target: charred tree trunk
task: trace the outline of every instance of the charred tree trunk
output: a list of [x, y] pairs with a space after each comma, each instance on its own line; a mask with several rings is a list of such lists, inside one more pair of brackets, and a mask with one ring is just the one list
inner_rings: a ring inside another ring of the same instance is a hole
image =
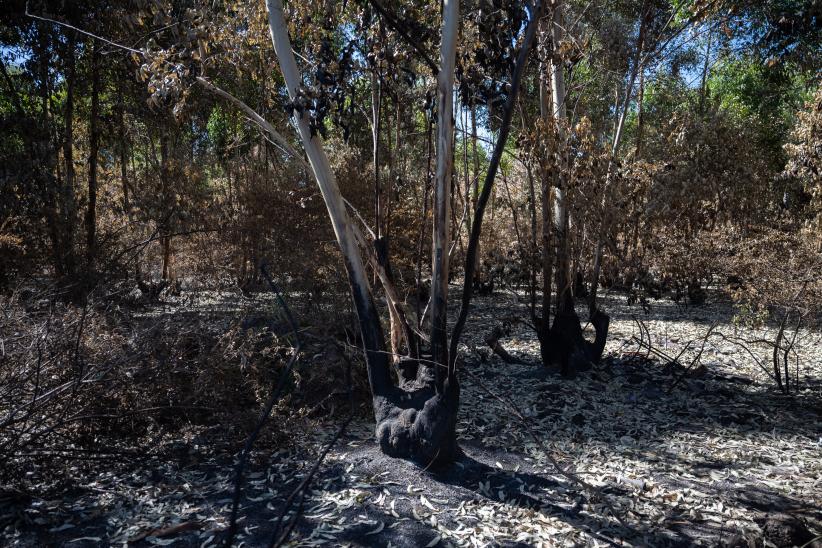
[[[553, 272], [553, 266], [555, 255], [555, 245], [552, 229], [554, 223], [552, 205], [553, 194], [552, 190], [553, 184], [547, 158], [543, 157], [538, 160], [541, 178], [540, 193], [540, 201], [542, 221], [541, 232], [541, 256], [542, 286], [541, 317], [532, 314], [541, 348], [549, 345]], [[541, 126], [544, 132], [551, 127], [552, 121], [551, 97], [552, 87], [549, 76], [551, 66], [543, 61], [540, 65], [539, 91]], [[543, 21], [540, 28], [545, 40], [550, 39], [551, 34], [545, 27], [547, 22]], [[536, 230], [535, 212], [533, 222]], [[537, 245], [536, 235], [533, 244]]]
[[478, 247], [485, 211], [492, 192], [498, 168], [508, 136], [522, 77], [545, 5], [541, 2], [536, 2], [531, 9], [531, 15], [513, 72], [510, 89], [503, 108], [503, 114], [499, 132], [481, 190], [479, 194], [472, 228], [468, 243], [465, 262], [465, 273], [460, 311], [451, 335], [449, 373], [455, 370], [457, 348], [467, 317], [473, 293], [473, 283]]
[[118, 133], [119, 131], [118, 139], [120, 162], [121, 180], [123, 196], [123, 208], [131, 221], [131, 210], [127, 163], [128, 153], [128, 148], [126, 135], [125, 116], [125, 104], [123, 94], [123, 83], [118, 84], [118, 106], [117, 111]]
[[[597, 311], [590, 317], [597, 336], [592, 344], [584, 338], [581, 325], [573, 303], [570, 273], [569, 219], [567, 198], [567, 156], [557, 168], [557, 182], [554, 191], [554, 207], [552, 212], [547, 198], [548, 182], [543, 186], [543, 237], [545, 241], [545, 227], [549, 227], [552, 219], [554, 229], [556, 260], [555, 280], [557, 297], [555, 317], [549, 330], [547, 319], [543, 321], [539, 334], [541, 356], [544, 364], [558, 366], [563, 376], [574, 377], [577, 371], [586, 369], [599, 360], [604, 349], [610, 317]], [[554, 55], [550, 62], [551, 86], [551, 112], [561, 146], [566, 146], [565, 126], [567, 117], [565, 104], [566, 94], [562, 60], [558, 55], [556, 46], [562, 42], [564, 25], [562, 1], [556, 0], [551, 27], [551, 39], [554, 46]], [[543, 240], [543, 273], [550, 281], [550, 273], [547, 266], [550, 262], [545, 256], [545, 249], [551, 249]], [[550, 288], [545, 284], [543, 299], [543, 309], [546, 316], [550, 297]]]
[[[59, 162], [57, 148], [58, 141], [52, 130], [54, 125], [49, 104], [51, 93], [49, 76], [51, 59], [50, 48], [50, 33], [43, 28], [38, 26], [34, 52], [36, 65], [39, 69], [39, 81], [38, 91], [40, 95], [41, 107], [41, 122], [44, 133], [48, 135], [49, 144], [53, 146], [53, 163], [51, 167], [59, 172]], [[62, 249], [58, 208], [60, 184], [59, 174], [55, 177], [46, 179], [45, 208], [45, 214], [50, 242], [52, 263], [57, 275], [62, 275]], [[52, 170], [47, 168], [43, 171], [50, 174]]]
[[[473, 168], [474, 170], [472, 181], [471, 209], [476, 212], [479, 190], [479, 158], [477, 146], [478, 138], [476, 122], [476, 105], [472, 101], [471, 108], [471, 116]], [[473, 268], [478, 270], [481, 255], [481, 251], [479, 241]]]
[[[172, 235], [172, 221], [174, 214], [173, 208], [161, 221], [160, 234], [160, 240], [162, 251], [162, 280], [170, 280], [173, 274], [171, 266], [172, 256], [172, 249], [171, 245]], [[160, 144], [161, 166], [160, 172], [161, 182], [161, 193], [164, 198], [168, 196], [168, 190], [170, 171], [168, 164], [169, 160], [168, 139], [164, 129]]]
[[65, 77], [66, 84], [64, 150], [65, 172], [65, 178], [63, 182], [60, 208], [61, 214], [60, 232], [61, 248], [59, 266], [65, 276], [73, 276], [75, 272], [76, 260], [75, 262], [74, 237], [76, 212], [75, 193], [75, 174], [73, 148], [74, 89], [76, 77], [76, 35], [72, 30], [69, 34], [67, 54], [67, 67]]
[[[321, 136], [312, 134], [306, 113], [294, 110], [291, 115], [325, 203], [343, 258], [362, 336], [376, 422], [376, 435], [383, 452], [391, 456], [409, 458], [426, 465], [450, 462], [457, 455], [456, 424], [459, 395], [458, 386], [454, 383], [438, 390], [431, 377], [425, 373], [431, 369], [417, 365], [417, 379], [401, 389], [393, 384], [379, 316], [373, 301], [361, 254], [336, 179], [324, 150]], [[266, 0], [271, 37], [290, 97], [295, 100], [302, 81], [290, 43], [281, 0]], [[458, 12], [455, 0], [445, 1], [444, 27], [456, 29], [456, 16]], [[444, 45], [450, 41], [455, 45], [456, 33], [447, 32], [443, 37]], [[451, 70], [453, 74], [453, 53]]]

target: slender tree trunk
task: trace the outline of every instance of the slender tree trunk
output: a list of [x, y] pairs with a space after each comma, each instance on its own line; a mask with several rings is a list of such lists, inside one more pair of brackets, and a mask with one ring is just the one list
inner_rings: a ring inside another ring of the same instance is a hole
[[499, 132], [480, 193], [470, 236], [468, 242], [465, 263], [465, 275], [460, 310], [451, 335], [450, 349], [449, 376], [455, 372], [457, 347], [465, 324], [473, 293], [474, 266], [483, 223], [484, 213], [493, 189], [495, 179], [510, 129], [511, 122], [522, 78], [543, 11], [544, 5], [540, 0], [531, 6], [531, 15], [515, 65], [510, 84], [510, 90], [503, 109], [503, 114]]
[[709, 31], [708, 34], [703, 67], [701, 78], [700, 92], [699, 109], [700, 114], [704, 114], [704, 110], [705, 102], [708, 90], [707, 89], [707, 80], [709, 72], [710, 54], [712, 43], [712, 32]]
[[[348, 214], [334, 174], [322, 145], [321, 137], [311, 132], [308, 117], [304, 112], [293, 111], [292, 117], [327, 207], [334, 231], [342, 252], [360, 323], [367, 359], [369, 378], [374, 394], [384, 394], [391, 384], [385, 353], [385, 345], [378, 314], [373, 302], [361, 254], [350, 228]], [[302, 80], [293, 55], [283, 12], [282, 0], [266, 0], [272, 41], [291, 100], [297, 99]]]
[[372, 158], [374, 166], [374, 200], [375, 222], [375, 231], [377, 238], [381, 237], [382, 232], [381, 227], [382, 223], [381, 214], [382, 207], [381, 198], [380, 171], [380, 162], [379, 147], [381, 128], [381, 104], [382, 94], [381, 77], [378, 73], [380, 67], [376, 67], [371, 76], [372, 114], [372, 139], [373, 147]]
[[128, 169], [127, 161], [128, 153], [125, 120], [125, 104], [123, 94], [123, 84], [121, 83], [117, 86], [118, 92], [118, 106], [117, 110], [118, 132], [119, 132], [118, 139], [120, 162], [121, 180], [123, 196], [123, 206], [124, 210], [129, 216], [129, 220], [131, 220], [130, 215], [131, 208], [129, 192]]
[[[475, 212], [477, 208], [477, 203], [479, 191], [479, 157], [477, 144], [478, 138], [476, 120], [476, 104], [472, 101], [471, 108], [472, 140], [473, 168], [474, 171], [472, 181], [472, 204], [471, 209]], [[481, 253], [480, 243], [478, 241], [477, 250], [475, 257], [474, 270], [478, 269]]]
[[387, 208], [385, 219], [385, 226], [384, 235], [387, 243], [391, 232], [390, 227], [393, 213], [394, 203], [394, 197], [398, 195], [397, 184], [398, 180], [397, 171], [397, 161], [395, 157], [399, 152], [401, 147], [400, 122], [400, 106], [398, 101], [396, 106], [395, 113], [394, 138], [392, 143], [391, 131], [388, 132], [388, 141], [387, 145], [388, 153], [388, 169], [389, 173], [386, 196], [387, 200]]
[[[537, 319], [536, 304], [537, 271], [536, 254], [538, 247], [538, 228], [536, 198], [536, 191], [534, 182], [533, 165], [527, 154], [522, 161], [526, 171], [528, 198], [528, 203], [530, 238], [522, 258], [527, 264], [529, 279], [529, 312], [531, 319], [535, 326], [542, 321]], [[528, 128], [529, 124], [524, 111], [522, 101], [518, 101], [522, 128]], [[538, 77], [537, 86], [541, 87]], [[544, 66], [540, 63], [540, 69]]]
[[644, 111], [644, 71], [641, 70], [639, 76], [639, 85], [637, 101], [637, 128], [636, 137], [635, 158], [638, 159], [642, 156], [643, 151], [644, 121], [645, 116]]
[[[379, 276], [388, 294], [390, 284], [392, 291], [394, 287], [394, 276], [390, 262], [391, 224], [393, 209], [393, 195], [396, 177], [396, 164], [394, 156], [399, 148], [400, 138], [399, 104], [397, 104], [395, 129], [396, 135], [395, 143], [392, 143], [391, 131], [387, 132], [388, 179], [386, 199], [385, 229], [379, 241], [378, 259], [387, 276]], [[392, 349], [395, 363], [399, 361], [399, 342], [401, 338], [405, 338], [409, 354], [418, 358], [418, 353], [416, 340], [411, 332], [404, 313], [401, 309], [400, 302], [386, 295], [387, 299], [390, 304], [389, 310], [393, 309], [390, 315]]]
[[642, 64], [644, 60], [642, 56], [646, 32], [650, 11], [647, 7], [647, 0], [643, 0], [640, 16], [640, 24], [636, 50], [628, 80], [623, 103], [619, 113], [606, 174], [605, 187], [602, 193], [601, 221], [597, 239], [588, 305], [592, 317], [596, 310], [596, 302], [604, 242], [610, 227], [606, 213], [607, 203], [611, 183], [616, 162], [616, 156], [618, 152], [633, 92], [633, 88], [638, 74], [643, 70]]
[[97, 193], [97, 169], [98, 163], [97, 159], [99, 146], [99, 101], [100, 85], [99, 62], [99, 50], [98, 41], [94, 40], [92, 47], [92, 80], [89, 147], [88, 172], [88, 205], [86, 214], [87, 246], [87, 269], [93, 269], [96, 253], [96, 228], [97, 220], [96, 215]]
[[[558, 183], [555, 189], [555, 195], [553, 219], [556, 238], [556, 266], [557, 311], [563, 313], [573, 310], [570, 287], [570, 264], [568, 234], [567, 179], [567, 154], [562, 153], [561, 167], [558, 170]], [[557, 126], [558, 135], [561, 149], [565, 149], [567, 138], [565, 131], [567, 120], [565, 84], [563, 63], [561, 59], [553, 57], [550, 64], [552, 100], [552, 113]], [[562, 0], [555, 0], [552, 27], [552, 39], [555, 50], [563, 39], [564, 17]]]
[[[50, 34], [41, 26], [37, 26], [37, 39], [34, 51], [36, 63], [40, 70], [39, 76], [40, 84], [38, 88], [41, 102], [41, 121], [44, 133], [56, 144], [56, 140], [52, 135], [53, 120], [49, 106], [51, 93], [49, 79], [51, 54], [50, 49]], [[58, 208], [58, 193], [60, 188], [59, 173], [59, 163], [55, 150], [54, 161], [50, 167], [58, 172], [53, 179], [47, 179], [46, 208], [46, 219], [50, 241], [53, 266], [57, 275], [62, 277], [63, 271], [61, 235]], [[51, 174], [51, 169], [46, 169], [47, 173]]]
[[424, 319], [423, 316], [422, 301], [428, 299], [423, 295], [422, 278], [422, 267], [424, 234], [426, 229], [428, 213], [428, 197], [432, 175], [431, 171], [432, 155], [432, 124], [429, 119], [427, 131], [427, 161], [426, 176], [422, 196], [422, 212], [420, 220], [420, 226], [418, 238], [417, 252], [416, 273], [415, 278], [416, 288], [415, 308], [417, 319], [417, 328], [421, 330]]
[[[553, 266], [556, 253], [554, 235], [552, 229], [554, 224], [552, 204], [553, 194], [552, 190], [554, 185], [548, 167], [548, 158], [539, 158], [541, 181], [540, 195], [541, 199], [541, 213], [542, 219], [541, 240], [542, 298], [541, 306], [542, 312], [540, 324], [536, 325], [541, 345], [548, 345], [550, 328], [553, 273]], [[553, 118], [552, 99], [552, 87], [549, 75], [553, 73], [553, 63], [547, 64], [543, 61], [540, 66], [539, 90], [540, 106], [540, 115], [543, 131], [547, 131], [551, 126]], [[552, 35], [546, 28], [545, 22], [541, 22], [541, 34], [546, 35]]]
[[537, 271], [536, 256], [536, 252], [538, 248], [538, 224], [536, 202], [536, 192], [532, 167], [528, 161], [526, 164], [526, 172], [528, 185], [529, 201], [530, 227], [530, 234], [531, 238], [529, 243], [528, 256], [527, 256], [530, 280], [529, 294], [530, 298], [530, 313], [532, 321], [537, 323], [536, 304]]
[[444, 376], [440, 368], [449, 364], [447, 333], [447, 310], [450, 234], [450, 204], [452, 177], [454, 132], [453, 109], [455, 62], [459, 20], [459, 0], [443, 0], [443, 19], [440, 70], [437, 76], [437, 104], [438, 108], [437, 141], [437, 167], [434, 184], [433, 212], [434, 216], [432, 247], [432, 295], [431, 310], [432, 318], [431, 347], [432, 359], [435, 365], [435, 377], [439, 392], [443, 389]]
[[[462, 148], [464, 192], [463, 197], [464, 206], [466, 209], [466, 230], [470, 235], [473, 206], [471, 187], [471, 178], [468, 159], [468, 142], [465, 130], [463, 133]], [[467, 127], [468, 117], [467, 109], [462, 104], [462, 126], [464, 131]]]
[[162, 280], [171, 280], [172, 276], [171, 264], [172, 258], [172, 252], [171, 245], [172, 237], [167, 233], [162, 239]]
[[62, 250], [61, 254], [63, 270], [66, 275], [73, 276], [75, 272], [74, 234], [76, 214], [75, 189], [75, 175], [73, 145], [74, 89], [76, 76], [76, 34], [71, 30], [69, 34], [67, 56], [67, 67], [65, 77], [66, 84], [64, 149], [65, 173], [62, 190], [61, 219], [61, 244]]
[[543, 175], [541, 189], [541, 202], [542, 224], [541, 236], [542, 250], [541, 256], [542, 274], [542, 323], [541, 328], [546, 339], [550, 326], [552, 291], [553, 267], [555, 255], [555, 247], [552, 229], [554, 225], [552, 202], [552, 185], [550, 179]]
[[[171, 245], [172, 237], [172, 221], [175, 213], [173, 209], [165, 214], [165, 218], [161, 220], [160, 240], [162, 252], [162, 280], [171, 280], [173, 275], [172, 270], [172, 249]], [[169, 148], [168, 137], [164, 128], [160, 141], [160, 154], [161, 194], [164, 198], [166, 202], [169, 195], [169, 182], [170, 172], [168, 164], [169, 162]]]

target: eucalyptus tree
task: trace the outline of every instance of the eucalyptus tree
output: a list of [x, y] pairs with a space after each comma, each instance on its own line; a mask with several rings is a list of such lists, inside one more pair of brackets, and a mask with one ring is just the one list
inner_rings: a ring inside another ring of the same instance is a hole
[[[437, 151], [434, 193], [432, 247], [432, 277], [430, 353], [412, 355], [402, 360], [397, 372], [398, 384], [393, 381], [379, 316], [373, 297], [357, 235], [324, 148], [322, 136], [312, 129], [311, 113], [305, 108], [303, 80], [293, 52], [282, 0], [266, 0], [270, 34], [292, 106], [292, 119], [310, 166], [322, 194], [343, 256], [363, 341], [376, 421], [376, 435], [383, 451], [392, 456], [409, 457], [426, 465], [451, 461], [458, 452], [455, 431], [459, 401], [459, 387], [456, 365], [456, 350], [471, 300], [471, 279], [484, 210], [504, 145], [521, 77], [542, 11], [542, 5], [538, 2], [531, 6], [530, 21], [519, 39], [519, 53], [510, 83], [502, 128], [475, 214], [469, 246], [461, 313], [449, 344], [447, 333], [447, 314], [450, 230], [450, 205], [454, 141], [453, 104], [456, 56], [460, 18], [459, 0], [443, 1], [439, 62], [436, 66]], [[396, 26], [397, 19], [382, 9], [387, 21]], [[388, 293], [391, 284], [381, 275], [381, 280]]]
[[[684, 33], [713, 12], [716, 6], [689, 2], [675, 4], [658, 0], [637, 2], [579, 3], [557, 0], [553, 5], [552, 18], [541, 28], [542, 60], [537, 80], [539, 87], [538, 122], [522, 130], [530, 178], [536, 165], [541, 182], [541, 232], [542, 308], [540, 315], [533, 304], [530, 311], [538, 335], [543, 363], [558, 366], [564, 375], [574, 375], [577, 370], [587, 368], [601, 357], [607, 337], [609, 318], [597, 303], [597, 291], [604, 256], [616, 249], [615, 231], [620, 222], [621, 170], [630, 159], [622, 154], [627, 122], [640, 103], [645, 77], [653, 78], [652, 66], [661, 62], [672, 50], [679, 51], [687, 38]], [[594, 342], [586, 340], [573, 301], [585, 289], [579, 282], [587, 269], [592, 286], [588, 295], [589, 319], [596, 332]], [[537, 242], [536, 199], [532, 199], [532, 241]]]

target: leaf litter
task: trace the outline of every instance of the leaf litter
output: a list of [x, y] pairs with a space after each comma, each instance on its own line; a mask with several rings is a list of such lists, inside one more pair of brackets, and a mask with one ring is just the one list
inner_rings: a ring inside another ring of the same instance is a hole
[[[610, 297], [611, 333], [603, 364], [573, 380], [564, 380], [538, 363], [539, 349], [533, 333], [523, 326], [502, 341], [507, 350], [525, 363], [507, 364], [482, 349], [482, 336], [501, 314], [524, 314], [524, 307], [514, 295], [478, 300], [463, 349], [465, 367], [494, 390], [513, 397], [542, 443], [538, 444], [502, 406], [464, 374], [458, 430], [464, 455], [446, 471], [431, 471], [382, 455], [374, 442], [369, 417], [359, 417], [329, 455], [313, 483], [289, 545], [472, 546], [515, 544], [542, 546], [663, 545], [731, 545], [740, 538], [763, 538], [772, 514], [789, 514], [803, 521], [814, 534], [822, 533], [822, 407], [818, 372], [806, 373], [800, 392], [790, 399], [777, 394], [762, 371], [740, 349], [718, 342], [705, 348], [704, 369], [665, 394], [677, 376], [658, 361], [636, 358], [630, 340], [635, 333], [634, 312], [620, 297]], [[124, 464], [74, 470], [77, 488], [56, 498], [32, 498], [27, 504], [0, 503], [3, 543], [14, 546], [64, 545], [69, 546], [216, 546], [230, 516], [233, 461], [216, 452], [185, 463], [148, 458], [139, 469]], [[254, 546], [267, 543], [282, 502], [301, 478], [338, 424], [319, 421], [319, 427], [287, 449], [255, 452], [241, 503], [237, 545]], [[645, 321], [658, 346], [676, 354], [691, 340], [702, 338], [710, 323], [729, 315], [721, 303], [683, 311], [660, 302]], [[591, 497], [552, 466], [549, 455], [600, 491], [602, 498]], [[820, 363], [821, 347], [811, 344], [798, 349], [805, 363]]]

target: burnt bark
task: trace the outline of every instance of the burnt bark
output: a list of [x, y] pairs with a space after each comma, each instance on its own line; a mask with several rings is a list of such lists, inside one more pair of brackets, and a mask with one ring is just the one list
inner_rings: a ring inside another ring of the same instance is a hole
[[[393, 381], [379, 315], [373, 300], [355, 231], [351, 226], [343, 199], [324, 149], [321, 135], [312, 134], [306, 113], [295, 110], [291, 115], [309, 161], [310, 166], [321, 192], [341, 250], [362, 338], [376, 422], [376, 436], [384, 453], [395, 457], [410, 458], [427, 467], [449, 462], [457, 455], [456, 424], [459, 401], [459, 387], [454, 376], [450, 375], [441, 383], [436, 383], [432, 359], [417, 360], [415, 378], [404, 382], [400, 388]], [[281, 0], [266, 0], [272, 41], [290, 97], [294, 100], [302, 80], [291, 46]], [[454, 23], [456, 13], [452, 11], [450, 17]]]
[[414, 364], [407, 364], [409, 371], [416, 369], [416, 378], [401, 388], [395, 387], [383, 396], [374, 396], [374, 406], [376, 425], [376, 436], [382, 451], [392, 457], [409, 458], [425, 468], [441, 466], [451, 462], [460, 454], [456, 439], [456, 427], [459, 404], [460, 388], [455, 376], [446, 377], [441, 391], [437, 389], [430, 362], [421, 360]]
[[588, 370], [601, 359], [605, 347], [610, 319], [608, 315], [596, 310], [591, 319], [591, 323], [595, 330], [595, 340], [591, 342], [585, 339], [579, 318], [574, 309], [570, 308], [559, 311], [556, 315], [550, 329], [546, 334], [542, 329], [539, 334], [541, 355], [544, 365], [558, 367], [564, 377], [573, 378], [580, 372]]
[[73, 128], [74, 106], [74, 92], [76, 72], [76, 33], [70, 32], [68, 42], [66, 72], [65, 76], [66, 88], [64, 138], [63, 145], [65, 169], [65, 178], [61, 187], [60, 214], [60, 248], [57, 268], [58, 274], [71, 277], [75, 274], [76, 263], [74, 249], [74, 235], [76, 210], [74, 181], [75, 177], [73, 146], [74, 133]]

